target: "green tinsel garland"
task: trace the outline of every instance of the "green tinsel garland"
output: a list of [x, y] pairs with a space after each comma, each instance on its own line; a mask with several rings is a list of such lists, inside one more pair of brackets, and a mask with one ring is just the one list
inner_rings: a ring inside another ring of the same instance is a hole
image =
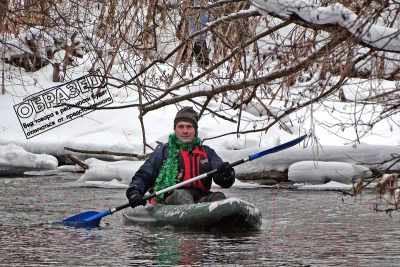
[[[156, 185], [154, 189], [155, 192], [166, 188], [174, 185], [177, 183], [178, 171], [178, 157], [179, 151], [185, 151], [192, 152], [196, 147], [201, 146], [201, 138], [196, 138], [189, 143], [185, 143], [179, 140], [176, 136], [176, 134], [171, 134], [169, 137], [169, 153], [167, 159], [160, 170], [159, 175], [156, 181]], [[159, 204], [164, 201], [164, 193], [156, 197]]]

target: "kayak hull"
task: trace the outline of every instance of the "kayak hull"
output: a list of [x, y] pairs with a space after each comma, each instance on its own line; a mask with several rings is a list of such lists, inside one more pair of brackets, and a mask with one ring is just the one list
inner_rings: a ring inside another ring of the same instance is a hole
[[261, 213], [257, 207], [251, 203], [235, 198], [229, 198], [221, 201], [194, 204], [180, 205], [147, 204], [145, 207], [128, 208], [123, 211], [123, 221], [125, 225], [137, 225], [153, 227], [160, 227], [171, 226], [177, 228], [202, 229], [203, 228], [220, 228], [243, 229], [260, 229], [262, 222], [262, 217]]

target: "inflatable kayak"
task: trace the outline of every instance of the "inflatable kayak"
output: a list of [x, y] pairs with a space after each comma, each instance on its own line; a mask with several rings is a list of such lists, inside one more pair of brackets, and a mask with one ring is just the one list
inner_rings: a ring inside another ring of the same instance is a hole
[[235, 198], [229, 198], [221, 201], [194, 204], [180, 205], [148, 204], [144, 207], [140, 206], [134, 209], [128, 208], [123, 211], [123, 221], [125, 225], [137, 225], [155, 227], [171, 226], [177, 228], [188, 228], [192, 229], [211, 228], [253, 229], [260, 229], [262, 222], [262, 215], [258, 208], [251, 203]]

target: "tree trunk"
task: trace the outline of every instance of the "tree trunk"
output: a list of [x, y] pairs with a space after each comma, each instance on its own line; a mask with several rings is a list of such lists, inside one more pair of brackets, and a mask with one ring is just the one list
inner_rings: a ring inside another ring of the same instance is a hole
[[[3, 23], [4, 22], [6, 18], [6, 14], [8, 10], [8, 0], [0, 0], [0, 21]], [[1, 29], [4, 27], [1, 27], [0, 30], [0, 32], [2, 32], [6, 29]]]
[[56, 63], [54, 64], [53, 65], [53, 82], [59, 82], [61, 81], [60, 76], [60, 63]]

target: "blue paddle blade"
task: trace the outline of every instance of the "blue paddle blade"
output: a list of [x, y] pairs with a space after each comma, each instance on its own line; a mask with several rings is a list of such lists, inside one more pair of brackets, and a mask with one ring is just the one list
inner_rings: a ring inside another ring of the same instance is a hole
[[68, 218], [62, 221], [61, 223], [71, 226], [78, 227], [98, 227], [102, 218], [110, 214], [110, 210], [103, 212], [102, 213], [94, 211], [90, 211], [78, 214]]
[[300, 137], [291, 141], [277, 146], [267, 150], [263, 151], [259, 153], [254, 154], [250, 156], [249, 157], [250, 160], [253, 160], [263, 156], [281, 151], [298, 144], [302, 141], [308, 136], [306, 135], [304, 135]]

